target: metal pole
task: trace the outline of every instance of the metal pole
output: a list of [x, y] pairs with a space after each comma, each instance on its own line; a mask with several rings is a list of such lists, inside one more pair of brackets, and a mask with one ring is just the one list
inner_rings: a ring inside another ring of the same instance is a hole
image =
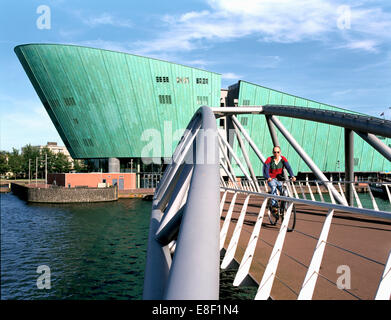
[[[347, 128], [346, 127], [344, 131], [345, 153], [345, 181], [353, 181], [354, 179], [354, 135], [353, 130]], [[352, 206], [354, 205], [354, 196], [352, 188], [350, 183], [345, 183], [345, 188], [346, 198], [349, 205]]]
[[[220, 215], [219, 156], [217, 135], [208, 140], [205, 134], [204, 143], [196, 144], [197, 154], [203, 154], [205, 160], [201, 163], [195, 163], [187, 200], [176, 244], [175, 254], [171, 268], [166, 291], [164, 298], [171, 300], [185, 300], [212, 299], [217, 300], [219, 296], [219, 274], [220, 254], [219, 245]], [[210, 108], [201, 106], [202, 118], [202, 133], [209, 130], [217, 133], [216, 120]], [[211, 151], [214, 156], [214, 161], [209, 160]]]
[[31, 184], [31, 159], [29, 159], [29, 184]]
[[389, 147], [377, 138], [374, 134], [361, 132], [359, 131], [355, 131], [356, 133], [357, 134], [374, 148], [386, 158], [390, 161], [391, 161], [391, 148]]
[[236, 138], [237, 136], [238, 142], [240, 147], [244, 158], [248, 168], [251, 176], [253, 180], [254, 186], [255, 184], [256, 191], [260, 192], [260, 190], [257, 179], [252, 166], [247, 152], [245, 148], [245, 144], [244, 144], [239, 131], [237, 127], [235, 125]]
[[[219, 146], [221, 151], [223, 155], [223, 157], [227, 164], [227, 166], [229, 170], [230, 171], [233, 178], [234, 179], [233, 182], [235, 184], [237, 179], [231, 164], [226, 153], [226, 151], [220, 139], [218, 139], [219, 143]], [[223, 164], [223, 161], [222, 162]]]
[[304, 161], [314, 173], [318, 178], [320, 180], [328, 185], [329, 185], [330, 189], [334, 196], [340, 204], [347, 205], [347, 204], [332, 184], [330, 184], [328, 179], [307, 154], [301, 146], [297, 142], [294, 138], [286, 129], [282, 124], [275, 116], [271, 116], [271, 119], [276, 126]]
[[273, 145], [274, 147], [279, 146], [279, 143], [276, 131], [274, 126], [270, 118], [270, 115], [265, 115], [266, 120], [269, 130], [272, 139]]
[[36, 187], [37, 185], [38, 171], [38, 157], [36, 157], [36, 180], [35, 178], [36, 182]]
[[[226, 116], [226, 134], [227, 140], [231, 148], [233, 149], [234, 145], [234, 126], [232, 120], [232, 118], [228, 116]], [[232, 155], [227, 147], [227, 155], [230, 162], [232, 161]]]
[[47, 187], [47, 181], [48, 183], [47, 176], [47, 153], [45, 153], [45, 187]]
[[245, 170], [244, 167], [240, 161], [238, 157], [235, 153], [234, 151], [226, 140], [222, 137], [220, 133], [218, 132], [220, 139], [227, 147], [230, 153], [233, 157], [241, 170], [247, 179], [250, 181], [252, 180], [251, 178]]
[[250, 137], [246, 131], [242, 126], [235, 116], [233, 115], [231, 118], [235, 124], [239, 129], [242, 133], [245, 138], [253, 149], [256, 154], [263, 164], [265, 163], [266, 159], [260, 151], [254, 142]]

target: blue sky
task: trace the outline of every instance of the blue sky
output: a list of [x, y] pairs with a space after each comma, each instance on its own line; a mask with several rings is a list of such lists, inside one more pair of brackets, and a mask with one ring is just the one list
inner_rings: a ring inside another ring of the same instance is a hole
[[[20, 148], [26, 144], [40, 145], [52, 140], [63, 144], [13, 51], [14, 46], [25, 43], [58, 43], [75, 44], [127, 52], [161, 59], [221, 73], [223, 89], [241, 79], [303, 97], [376, 116], [385, 111], [386, 118], [391, 118], [391, 7], [391, 1], [369, 0], [212, 0], [128, 1], [20, 0], [16, 1], [2, 0], [0, 6], [2, 17], [0, 24], [0, 93], [1, 135], [0, 150], [10, 150], [14, 147]], [[50, 29], [39, 29], [36, 22], [40, 15], [36, 10], [41, 4], [50, 7]]]

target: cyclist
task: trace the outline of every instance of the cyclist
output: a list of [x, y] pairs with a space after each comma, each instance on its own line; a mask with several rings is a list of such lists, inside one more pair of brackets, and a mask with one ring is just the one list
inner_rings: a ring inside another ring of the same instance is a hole
[[[285, 157], [281, 155], [281, 149], [278, 145], [273, 148], [273, 155], [267, 158], [263, 167], [263, 175], [267, 180], [268, 184], [271, 189], [271, 194], [277, 195], [277, 188], [282, 193], [282, 181], [284, 181], [283, 170], [285, 168], [287, 169], [290, 177], [293, 181], [297, 181], [294, 175], [291, 167], [288, 161]], [[273, 213], [277, 212], [278, 202], [274, 198], [271, 199], [272, 203]]]

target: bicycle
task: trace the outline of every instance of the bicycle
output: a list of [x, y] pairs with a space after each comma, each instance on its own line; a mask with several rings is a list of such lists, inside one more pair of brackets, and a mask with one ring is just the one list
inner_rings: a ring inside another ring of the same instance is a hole
[[[288, 208], [289, 203], [286, 201], [281, 200], [277, 200], [278, 204], [277, 210], [277, 214], [273, 212], [272, 203], [272, 199], [268, 198], [267, 210], [269, 219], [271, 225], [275, 226], [280, 218], [282, 222], [284, 219], [285, 214]], [[290, 232], [294, 230], [296, 222], [296, 209], [294, 203], [293, 206], [290, 218], [288, 225], [287, 232]], [[286, 197], [290, 197], [287, 186], [285, 180], [283, 183], [281, 195]]]

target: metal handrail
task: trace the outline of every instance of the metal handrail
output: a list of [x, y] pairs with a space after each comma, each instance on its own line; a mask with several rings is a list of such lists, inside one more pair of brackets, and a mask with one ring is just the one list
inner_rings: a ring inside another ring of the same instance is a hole
[[[175, 159], [168, 168], [155, 194], [153, 203], [148, 245], [143, 298], [148, 299], [165, 299], [170, 300], [187, 299], [219, 299], [219, 270], [220, 254], [218, 236], [220, 230], [219, 201], [219, 154], [217, 136], [217, 129], [215, 117], [210, 108], [203, 106], [196, 113], [200, 121], [200, 129], [182, 139], [174, 153]], [[193, 147], [198, 156], [193, 164], [187, 164], [186, 159], [187, 155], [193, 153]], [[172, 259], [170, 253], [176, 232], [175, 254]], [[212, 133], [212, 141], [208, 132]]]
[[381, 211], [377, 211], [369, 209], [360, 208], [352, 207], [336, 204], [315, 201], [296, 198], [292, 197], [288, 197], [277, 195], [273, 195], [269, 193], [262, 193], [258, 192], [239, 189], [229, 188], [220, 186], [221, 189], [239, 193], [252, 194], [264, 197], [265, 198], [274, 198], [280, 200], [301, 204], [310, 205], [324, 208], [329, 209], [344, 211], [350, 213], [360, 214], [388, 219], [391, 219], [391, 212]]

